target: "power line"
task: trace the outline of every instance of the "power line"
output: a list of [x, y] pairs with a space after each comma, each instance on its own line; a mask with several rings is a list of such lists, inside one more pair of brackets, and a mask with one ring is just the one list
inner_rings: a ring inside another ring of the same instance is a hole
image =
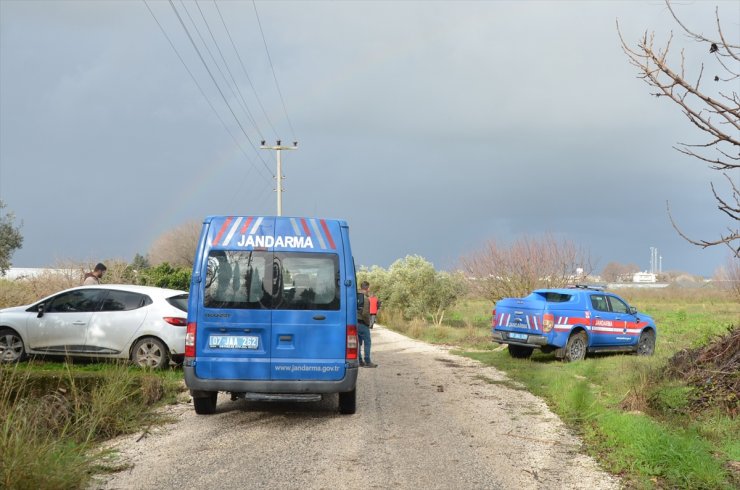
[[287, 111], [283, 96], [276, 76], [274, 68], [269, 51], [264, 33], [262, 27], [258, 12], [255, 1], [253, 0], [252, 1], [260, 31], [271, 68], [273, 76], [286, 118], [292, 133], [293, 140], [295, 140], [295, 132]]
[[216, 8], [225, 30], [242, 68], [243, 71], [251, 87], [257, 101], [268, 124], [277, 138], [278, 134], [265, 109], [259, 98], [259, 97], [252, 81], [248, 74], [243, 61], [236, 46], [221, 12], [216, 0], [212, 0]]
[[[257, 126], [255, 121], [248, 110], [245, 105], [242, 104], [233, 87], [230, 83], [208, 45], [190, 12], [183, 0], [180, 0], [181, 6], [186, 13], [196, 33], [212, 62], [220, 74], [227, 88], [230, 90], [231, 94], [237, 101], [255, 130], [261, 138], [261, 132]], [[203, 18], [209, 31], [210, 29], [204, 16]], [[217, 42], [216, 47], [218, 48]]]
[[[256, 145], [254, 144], [236, 115], [217, 82], [190, 33], [187, 28], [182, 18], [174, 5], [173, 0], [168, 0], [179, 21], [205, 68], [227, 107], [236, 121], [242, 132], [256, 152]], [[257, 153], [259, 159], [263, 165], [271, 175], [273, 175], [270, 169], [259, 153]]]
[[[241, 101], [241, 105], [251, 123], [261, 139], [263, 136], [257, 124], [256, 120], [251, 113], [232, 72], [227, 61], [224, 56], [222, 51], [204, 14], [197, 0], [195, 2], [205, 25], [227, 71], [239, 97], [237, 99]], [[236, 94], [229, 84], [232, 93], [236, 98]], [[215, 64], [218, 66], [214, 57], [211, 55]], [[226, 78], [221, 71], [221, 73], [225, 80]], [[201, 38], [201, 39], [207, 47], [205, 41]], [[208, 50], [210, 55], [210, 50]]]
[[[198, 89], [218, 119], [234, 141], [241, 152], [250, 164], [250, 168], [256, 168], [253, 161], [247, 154], [233, 133], [220, 115], [211, 101], [182, 57], [164, 28], [157, 18], [147, 2], [147, 0], [143, 0], [144, 3], [148, 10], [178, 58], [188, 73]], [[269, 182], [269, 179], [262, 173], [258, 172], [263, 178]], [[274, 178], [274, 176], [268, 167], [269, 174]]]

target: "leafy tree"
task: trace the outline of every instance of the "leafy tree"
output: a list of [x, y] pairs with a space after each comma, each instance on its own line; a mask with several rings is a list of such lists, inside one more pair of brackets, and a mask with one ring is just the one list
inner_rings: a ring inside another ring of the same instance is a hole
[[[678, 143], [676, 150], [704, 162], [712, 169], [721, 173], [729, 184], [730, 196], [722, 196], [713, 183], [709, 183], [718, 210], [729, 218], [727, 230], [716, 239], [696, 239], [688, 237], [676, 224], [668, 208], [668, 213], [672, 224], [681, 237], [693, 244], [705, 248], [723, 244], [728, 246], [736, 258], [740, 258], [740, 190], [737, 179], [737, 172], [740, 167], [740, 97], [737, 86], [740, 75], [740, 49], [737, 32], [728, 33], [723, 30], [718, 8], [715, 8], [716, 32], [711, 38], [691, 31], [679, 18], [667, 0], [666, 4], [675, 21], [691, 41], [704, 45], [708, 54], [715, 62], [710, 66], [713, 85], [701, 85], [705, 70], [703, 63], [691, 73], [687, 73], [684, 54], [681, 49], [680, 61], [669, 61], [668, 57], [673, 39], [672, 33], [663, 47], [655, 46], [655, 34], [646, 32], [634, 48], [628, 45], [619, 31], [622, 47], [631, 64], [638, 69], [639, 77], [656, 90], [654, 96], [672, 101], [684, 114], [707, 138], [703, 143]], [[733, 18], [728, 24], [737, 29], [737, 19]], [[735, 178], [729, 177], [733, 171]]]
[[385, 294], [388, 298], [387, 303], [392, 307], [401, 310], [406, 319], [430, 317], [435, 324], [440, 325], [447, 309], [452, 306], [462, 293], [464, 288], [462, 280], [458, 276], [436, 271], [433, 265], [422, 257], [417, 255], [411, 255], [396, 261], [390, 266], [385, 286]]
[[4, 276], [6, 272], [11, 266], [11, 258], [14, 252], [22, 247], [23, 237], [20, 232], [20, 227], [16, 227], [14, 224], [15, 215], [11, 212], [7, 212], [4, 217], [1, 212], [7, 205], [0, 199], [0, 275]]
[[142, 271], [146, 269], [150, 268], [150, 264], [147, 258], [138, 253], [137, 253], [134, 258], [130, 265], [133, 270], [138, 271]]

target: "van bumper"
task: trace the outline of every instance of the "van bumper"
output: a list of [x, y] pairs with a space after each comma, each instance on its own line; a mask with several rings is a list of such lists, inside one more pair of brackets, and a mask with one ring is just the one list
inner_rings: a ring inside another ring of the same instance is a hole
[[324, 394], [349, 392], [355, 390], [359, 367], [346, 367], [344, 379], [334, 381], [318, 380], [252, 380], [230, 379], [210, 379], [198, 378], [195, 374], [193, 366], [188, 366], [187, 361], [183, 368], [185, 382], [191, 393], [198, 392], [215, 392], [222, 391], [234, 393], [300, 394]]

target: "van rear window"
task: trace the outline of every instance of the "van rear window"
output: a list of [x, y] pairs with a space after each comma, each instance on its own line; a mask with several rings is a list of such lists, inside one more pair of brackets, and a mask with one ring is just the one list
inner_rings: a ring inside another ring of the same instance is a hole
[[339, 269], [338, 255], [319, 253], [214, 250], [209, 253], [206, 275], [204, 298], [204, 306], [211, 308], [240, 309], [319, 310], [338, 310], [340, 306]]

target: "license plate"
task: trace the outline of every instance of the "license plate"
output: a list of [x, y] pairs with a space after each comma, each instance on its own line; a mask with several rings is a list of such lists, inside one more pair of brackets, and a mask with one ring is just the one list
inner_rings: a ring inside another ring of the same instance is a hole
[[259, 337], [255, 336], [240, 336], [218, 335], [210, 335], [209, 340], [209, 348], [232, 349], [257, 349], [259, 346]]
[[510, 333], [508, 334], [509, 338], [514, 339], [523, 340], [527, 340], [528, 336], [526, 334], [516, 333]]

